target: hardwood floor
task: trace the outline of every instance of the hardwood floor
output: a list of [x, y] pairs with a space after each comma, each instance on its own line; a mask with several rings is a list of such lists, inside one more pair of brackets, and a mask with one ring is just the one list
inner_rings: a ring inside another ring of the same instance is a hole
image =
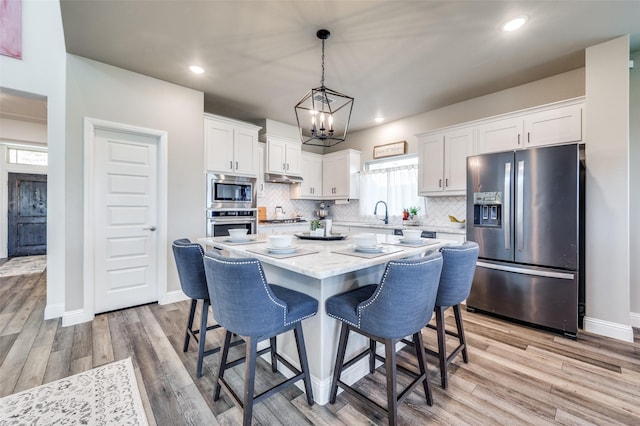
[[[439, 385], [439, 372], [434, 358], [428, 357], [434, 401], [432, 408], [426, 405], [423, 394], [415, 390], [399, 408], [400, 424], [535, 424], [615, 424], [640, 425], [640, 334], [635, 330], [636, 343], [627, 343], [581, 332], [576, 342], [557, 335], [505, 322], [480, 314], [463, 312], [470, 353], [470, 364], [463, 364], [460, 356], [451, 366], [449, 390], [443, 391]], [[61, 319], [42, 321], [45, 304], [45, 274], [0, 278], [0, 397], [128, 357], [132, 358], [139, 380], [143, 385], [143, 397], [150, 422], [160, 425], [215, 424], [232, 425], [241, 423], [241, 413], [224, 393], [220, 401], [212, 402], [213, 374], [218, 355], [205, 358], [203, 378], [195, 379], [197, 349], [193, 342], [187, 354], [182, 352], [183, 327], [186, 322], [188, 301], [162, 306], [154, 304], [98, 315], [93, 322], [61, 328]], [[335, 405], [309, 407], [301, 391], [292, 388], [271, 397], [254, 408], [254, 424], [273, 425], [340, 425], [386, 424], [386, 417], [342, 393]], [[375, 373], [361, 380], [358, 385], [384, 404], [385, 386], [384, 370], [381, 366]], [[274, 378], [267, 363], [260, 361], [256, 388], [266, 388]], [[236, 367], [228, 377], [240, 388], [242, 367]], [[402, 363], [413, 366], [415, 361], [408, 351], [402, 350], [399, 357]], [[435, 343], [434, 332], [424, 329], [425, 342]], [[223, 333], [212, 332], [209, 345], [217, 344]], [[408, 384], [408, 378], [401, 377], [401, 384]]]

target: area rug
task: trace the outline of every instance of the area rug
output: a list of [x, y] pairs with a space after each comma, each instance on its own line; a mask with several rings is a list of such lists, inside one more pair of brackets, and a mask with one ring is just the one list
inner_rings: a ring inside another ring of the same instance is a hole
[[131, 359], [128, 358], [24, 391], [0, 399], [0, 425], [148, 425], [141, 399]]
[[46, 267], [46, 255], [34, 256], [16, 257], [11, 259], [0, 267], [0, 278], [5, 277], [30, 274], [41, 273]]

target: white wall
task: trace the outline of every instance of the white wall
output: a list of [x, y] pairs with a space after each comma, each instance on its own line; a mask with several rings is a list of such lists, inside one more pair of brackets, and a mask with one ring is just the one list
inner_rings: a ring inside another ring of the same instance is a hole
[[47, 230], [47, 306], [45, 312], [45, 319], [61, 316], [64, 310], [65, 284], [65, 257], [66, 253], [65, 234], [65, 74], [66, 70], [65, 49], [59, 2], [55, 0], [22, 0], [22, 41], [23, 55], [21, 60], [0, 55], [0, 87], [6, 88], [27, 94], [35, 94], [47, 98], [47, 140], [49, 147], [48, 197]]
[[586, 132], [588, 139], [586, 146], [587, 172], [586, 181], [586, 303], [585, 330], [609, 334], [618, 333], [615, 337], [632, 341], [633, 333], [630, 324], [629, 192], [629, 37], [625, 36], [586, 49]]
[[640, 261], [640, 219], [640, 174], [640, 52], [635, 52], [632, 57], [635, 61], [635, 67], [630, 72], [630, 103], [629, 107], [630, 127], [629, 163], [630, 181], [629, 191], [630, 195], [630, 221], [629, 225], [630, 235], [630, 255], [631, 311], [631, 325], [640, 328]]
[[66, 161], [67, 183], [67, 213], [66, 217], [68, 246], [67, 251], [67, 285], [66, 312], [83, 309], [83, 264], [78, 261], [83, 255], [82, 237], [83, 222], [83, 118], [87, 117], [159, 130], [168, 131], [168, 200], [167, 259], [160, 259], [161, 264], [166, 262], [169, 291], [179, 290], [180, 286], [170, 245], [173, 240], [185, 237], [194, 239], [205, 234], [205, 187], [204, 166], [203, 93], [74, 55], [67, 55], [67, 156]]
[[373, 156], [373, 146], [377, 145], [406, 140], [408, 144], [407, 153], [417, 153], [417, 142], [415, 134], [439, 128], [540, 105], [576, 97], [584, 96], [584, 68], [578, 69], [526, 84], [423, 113], [417, 115], [349, 134], [346, 142], [336, 145], [325, 152], [331, 152], [348, 148], [356, 149], [362, 152], [361, 158], [362, 162], [371, 160]]

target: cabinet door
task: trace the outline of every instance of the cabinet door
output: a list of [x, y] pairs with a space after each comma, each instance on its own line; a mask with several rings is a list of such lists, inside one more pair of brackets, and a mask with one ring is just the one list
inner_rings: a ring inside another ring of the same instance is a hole
[[479, 127], [478, 132], [478, 154], [503, 151], [522, 148], [524, 142], [522, 137], [523, 127], [523, 118], [509, 118], [507, 119], [502, 119], [491, 122]]
[[257, 171], [255, 167], [257, 160], [257, 135], [251, 131], [240, 129], [236, 129], [234, 135], [234, 169], [236, 173], [254, 177], [257, 175]]
[[273, 173], [286, 173], [286, 142], [277, 140], [273, 140], [269, 139], [267, 142], [267, 171]]
[[212, 120], [205, 119], [205, 132], [207, 167], [209, 171], [228, 173], [234, 171], [234, 127]]
[[350, 187], [349, 164], [347, 156], [339, 156], [323, 160], [323, 195], [327, 197], [348, 197]]
[[257, 198], [263, 198], [265, 189], [264, 175], [265, 171], [264, 172], [265, 166], [265, 147], [263, 143], [259, 143], [257, 151]]
[[419, 158], [419, 193], [438, 192], [443, 191], [444, 186], [443, 182], [444, 168], [443, 158], [444, 158], [444, 134], [437, 134], [435, 135], [429, 135], [419, 140], [418, 150]]
[[466, 157], [472, 154], [473, 140], [473, 129], [469, 128], [456, 131], [445, 134], [444, 153], [444, 191], [454, 191], [465, 192], [466, 188]]
[[295, 198], [306, 199], [319, 199], [322, 195], [322, 158], [313, 154], [302, 153], [301, 158], [301, 173], [303, 180], [297, 193]]
[[529, 147], [576, 142], [582, 141], [582, 109], [581, 105], [571, 105], [565, 107], [557, 108], [528, 115], [524, 117], [524, 125], [526, 137], [526, 146]]
[[301, 144], [297, 143], [285, 143], [285, 155], [286, 173], [293, 175], [301, 175]]

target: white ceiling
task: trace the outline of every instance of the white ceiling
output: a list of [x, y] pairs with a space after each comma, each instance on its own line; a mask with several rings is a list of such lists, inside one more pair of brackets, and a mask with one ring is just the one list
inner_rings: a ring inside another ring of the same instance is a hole
[[[387, 122], [584, 66], [584, 48], [627, 34], [632, 34], [632, 51], [640, 50], [640, 1], [590, 1], [576, 0], [554, 1], [402, 1], [235, 0], [229, 1], [161, 1], [61, 0], [61, 7], [67, 52], [82, 56], [205, 92], [205, 111], [251, 121], [264, 118], [295, 124], [294, 104], [311, 88], [320, 85], [321, 44], [315, 34], [319, 28], [328, 28], [332, 34], [326, 43], [326, 86], [355, 98], [351, 129], [373, 127], [375, 115], [383, 115]], [[519, 32], [505, 33], [498, 29], [504, 21], [518, 15], [528, 15], [529, 22]], [[186, 67], [196, 63], [206, 69], [206, 74], [194, 75]]]

